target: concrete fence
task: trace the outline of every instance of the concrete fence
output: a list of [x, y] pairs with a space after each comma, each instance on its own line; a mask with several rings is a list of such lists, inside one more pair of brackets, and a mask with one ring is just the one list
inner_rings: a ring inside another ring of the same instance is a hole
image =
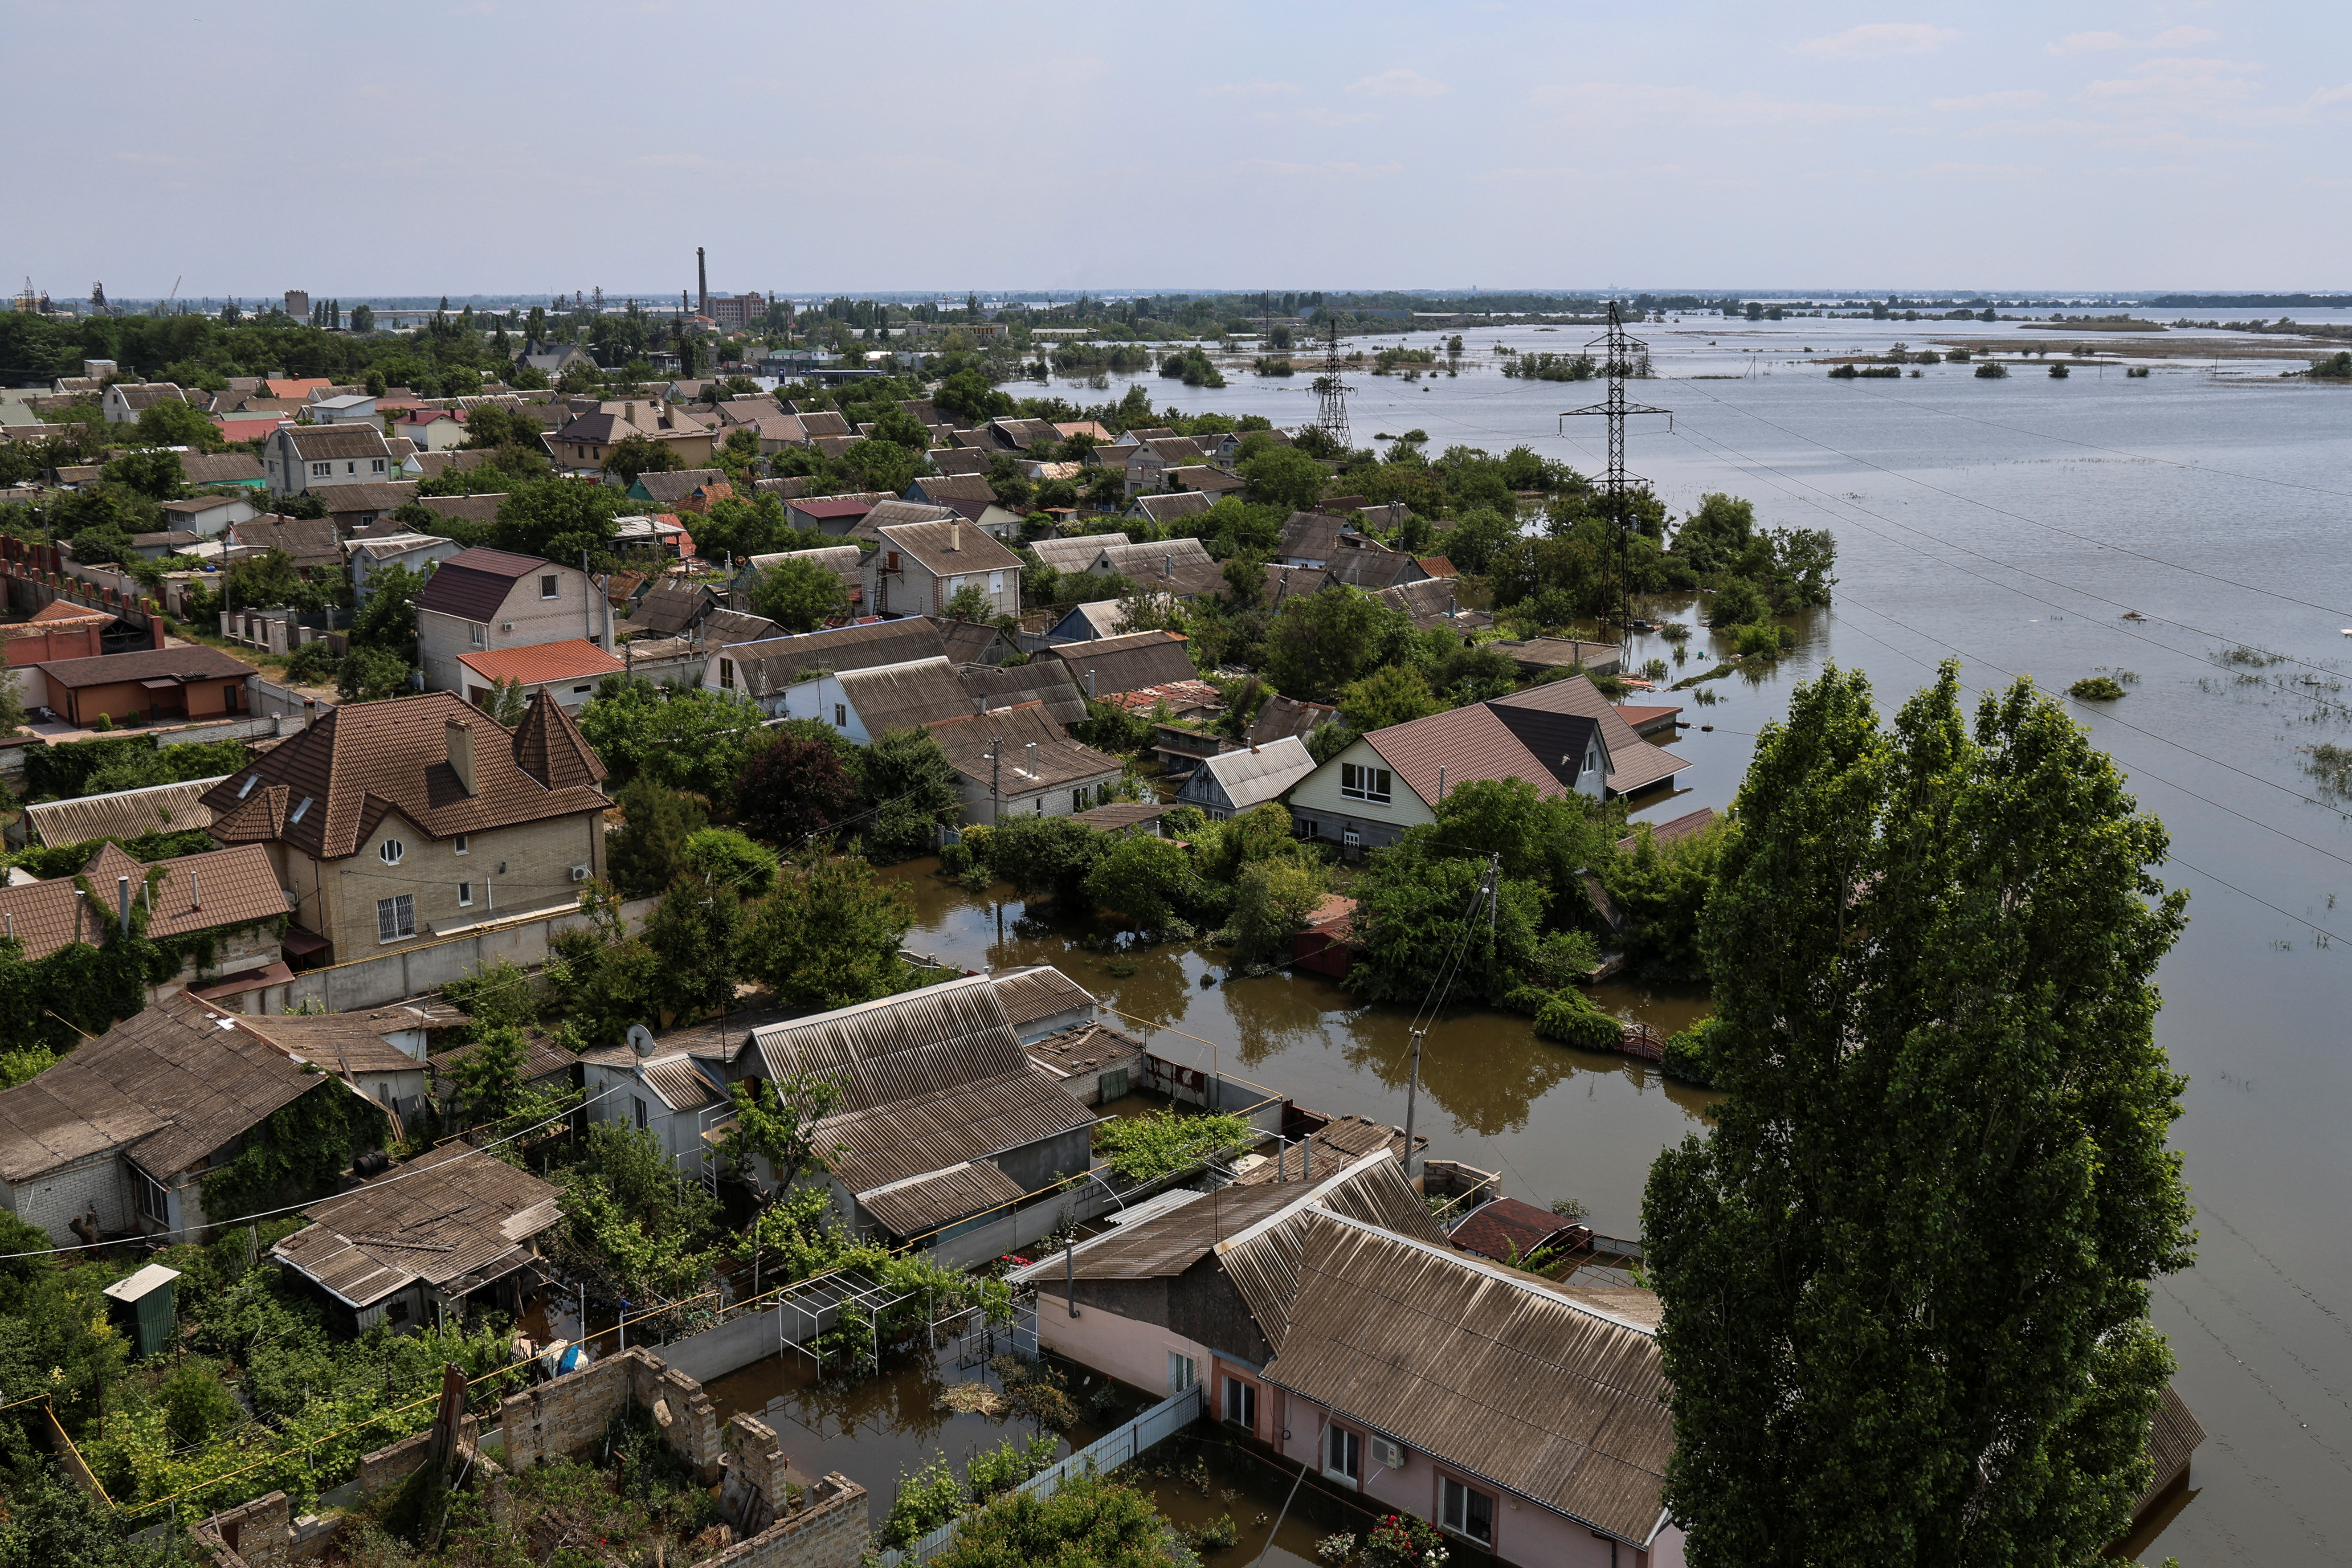
[[[574, 905], [509, 916], [456, 935], [364, 959], [297, 973], [284, 987], [284, 1011], [316, 1002], [330, 1013], [362, 1011], [429, 993], [450, 982], [470, 977], [487, 966], [503, 962], [534, 969], [548, 961], [555, 936], [568, 931], [591, 929], [594, 921]], [[626, 929], [638, 930], [659, 900], [647, 899], [623, 902], [618, 911]]]

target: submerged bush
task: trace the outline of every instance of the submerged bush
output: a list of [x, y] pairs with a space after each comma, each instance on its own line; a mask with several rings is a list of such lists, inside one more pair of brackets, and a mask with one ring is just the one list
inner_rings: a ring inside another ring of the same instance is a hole
[[2124, 687], [2112, 678], [2105, 676], [2095, 676], [2079, 679], [2069, 688], [2069, 695], [2083, 700], [2114, 700], [2126, 695]]

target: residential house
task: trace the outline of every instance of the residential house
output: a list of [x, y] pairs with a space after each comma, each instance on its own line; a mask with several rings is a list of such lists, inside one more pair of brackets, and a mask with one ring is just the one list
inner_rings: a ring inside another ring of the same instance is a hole
[[1228, 496], [1238, 498], [1247, 489], [1247, 481], [1221, 468], [1207, 465], [1182, 465], [1168, 467], [1161, 474], [1162, 486], [1171, 494], [1195, 494], [1202, 496], [1211, 504]]
[[1200, 487], [1179, 484], [1171, 487], [1168, 481], [1170, 470], [1201, 466], [1205, 456], [1192, 440], [1180, 436], [1142, 439], [1131, 449], [1124, 467], [1126, 496], [1130, 500], [1141, 492]]
[[561, 1189], [488, 1152], [456, 1140], [388, 1169], [353, 1190], [312, 1203], [306, 1211], [312, 1223], [271, 1247], [271, 1258], [328, 1297], [352, 1332], [385, 1324], [399, 1332], [424, 1329], [475, 1310], [497, 1310], [518, 1318], [539, 1286], [537, 1238], [562, 1220]]
[[829, 703], [819, 709], [814, 691], [794, 695], [799, 687], [823, 674], [837, 674], [945, 656], [945, 646], [936, 627], [926, 617], [915, 616], [889, 622], [867, 622], [710, 649], [704, 683], [710, 689], [738, 692], [758, 705], [770, 718], [813, 717], [834, 722]]
[[305, 581], [331, 580], [341, 573], [345, 555], [336, 528], [331, 520], [292, 518], [272, 513], [231, 525], [226, 533], [231, 543], [257, 552], [282, 552], [289, 556], [297, 574]]
[[1517, 1268], [1542, 1251], [1590, 1242], [1591, 1228], [1570, 1221], [1549, 1210], [1538, 1207], [1520, 1199], [1497, 1196], [1477, 1205], [1451, 1226], [1449, 1239], [1454, 1247]]
[[600, 648], [611, 648], [614, 632], [614, 612], [607, 598], [580, 568], [543, 559], [476, 547], [451, 556], [437, 567], [417, 599], [419, 652], [427, 691], [459, 691], [465, 688], [458, 656], [583, 637]]
[[1304, 742], [1292, 736], [1203, 759], [1188, 775], [1176, 796], [1177, 804], [1197, 806], [1212, 820], [1221, 821], [1278, 799], [1317, 767]]
[[1512, 658], [1523, 676], [1537, 679], [1560, 672], [1613, 675], [1620, 672], [1622, 651], [1617, 644], [1582, 642], [1569, 638], [1538, 637], [1519, 641], [1498, 639], [1487, 645]]
[[415, 498], [425, 509], [447, 521], [486, 526], [495, 522], [501, 504], [506, 499], [501, 492], [487, 492], [457, 496], [419, 496]]
[[1331, 706], [1305, 701], [1278, 695], [1270, 696], [1252, 722], [1246, 740], [1251, 746], [1264, 746], [1285, 736], [1296, 736], [1303, 742], [1313, 731], [1337, 719], [1337, 709]]
[[345, 485], [386, 482], [393, 466], [389, 448], [381, 431], [371, 422], [347, 425], [278, 426], [263, 449], [263, 467], [268, 489], [278, 494], [302, 494]]
[[978, 588], [985, 598], [990, 615], [1017, 612], [1021, 603], [1019, 558], [999, 542], [960, 520], [886, 525], [876, 530], [878, 539], [864, 558], [865, 602], [877, 615], [901, 616], [936, 613], [944, 610], [957, 593], [969, 586]]
[[1008, 417], [991, 419], [985, 429], [1000, 448], [1008, 451], [1029, 452], [1040, 447], [1058, 445], [1061, 438], [1055, 427], [1045, 420]]
[[328, 521], [339, 534], [378, 524], [416, 497], [417, 482], [411, 480], [393, 480], [384, 482], [339, 486], [320, 493], [328, 511]]
[[141, 559], [158, 560], [195, 551], [205, 545], [204, 536], [184, 530], [171, 530], [159, 532], [145, 532], [130, 535], [132, 552]]
[[1375, 592], [1421, 581], [1430, 575], [1416, 558], [1405, 552], [1392, 550], [1360, 536], [1344, 536], [1341, 546], [1326, 566], [1329, 581], [1367, 592]]
[[929, 657], [899, 663], [825, 673], [795, 683], [784, 695], [782, 716], [828, 722], [853, 743], [863, 747], [887, 731], [920, 727], [937, 720], [971, 711], [977, 700], [966, 691], [954, 667], [943, 657]]
[[878, 501], [887, 498], [873, 494], [860, 493], [852, 495], [792, 499], [785, 502], [787, 521], [798, 531], [815, 531], [836, 536], [850, 534]]
[[542, 439], [559, 472], [618, 482], [605, 468], [615, 447], [632, 437], [642, 437], [670, 450], [686, 468], [706, 468], [713, 453], [713, 437], [709, 428], [677, 405], [656, 400], [600, 403], [588, 411], [578, 413]]
[[1099, 423], [1092, 421], [1056, 423], [1054, 427], [1057, 437], [1066, 443], [1075, 437], [1083, 436], [1099, 447], [1118, 444], [1119, 438]]
[[576, 710], [593, 697], [598, 684], [607, 676], [622, 673], [628, 668], [623, 659], [583, 638], [577, 638], [459, 654], [457, 660], [466, 672], [465, 698], [478, 708], [490, 708], [500, 685], [511, 682], [526, 699], [544, 694], [566, 710]]
[[938, 503], [940, 509], [960, 517], [990, 535], [1010, 545], [1019, 543], [1025, 531], [1025, 521], [1020, 513], [997, 502], [971, 497], [951, 495], [943, 497]]
[[1074, 816], [1103, 802], [1125, 775], [1122, 761], [1070, 738], [1042, 700], [961, 713], [927, 724], [960, 778], [966, 823], [990, 825], [1015, 816]]
[[1339, 540], [1348, 530], [1339, 518], [1322, 512], [1294, 512], [1286, 520], [1270, 561], [1273, 564], [1293, 567], [1321, 568], [1328, 565], [1343, 548]]
[[982, 473], [961, 472], [917, 477], [910, 483], [902, 499], [933, 506], [943, 506], [955, 500], [992, 503], [998, 498]]
[[1081, 534], [1068, 537], [1050, 536], [1034, 541], [1024, 547], [1037, 557], [1039, 563], [1059, 573], [1077, 573], [1087, 571], [1107, 548], [1125, 546], [1132, 542], [1124, 531], [1096, 534]]
[[715, 467], [671, 471], [647, 470], [639, 474], [626, 492], [630, 499], [653, 502], [662, 507], [707, 513], [710, 501], [735, 494], [724, 470]]
[[527, 341], [514, 360], [517, 371], [532, 370], [543, 374], [550, 383], [559, 381], [567, 371], [576, 369], [592, 373], [597, 368], [593, 358], [576, 344], [541, 344], [533, 341]]
[[[1466, 638], [1474, 633], [1493, 627], [1493, 616], [1485, 611], [1462, 610], [1456, 601], [1454, 577], [1446, 575], [1424, 577], [1373, 591], [1373, 596], [1407, 617], [1420, 630], [1440, 629], [1459, 633]], [[1426, 562], [1417, 562], [1424, 572]]]
[[1616, 841], [1620, 853], [1631, 854], [1637, 851], [1642, 838], [1642, 830], [1646, 828], [1654, 845], [1664, 846], [1698, 836], [1722, 818], [1713, 807], [1703, 807], [1678, 816], [1662, 823], [1641, 823], [1633, 825], [1636, 830]]
[[1673, 1434], [1654, 1341], [1656, 1298], [1642, 1290], [1563, 1287], [1454, 1251], [1424, 1211], [1391, 1151], [1382, 1147], [1328, 1174], [1289, 1155], [1283, 1174], [1181, 1198], [1009, 1277], [1038, 1291], [1041, 1346], [1126, 1382], [1172, 1393], [1202, 1384], [1211, 1417], [1319, 1473], [1324, 1485], [1361, 1493], [1370, 1507], [1422, 1517], [1461, 1543], [1512, 1564], [1673, 1568], [1682, 1544], [1658, 1501]]
[[1156, 542], [1106, 543], [1084, 570], [1092, 576], [1118, 575], [1126, 578], [1143, 592], [1189, 600], [1204, 594], [1221, 593], [1225, 586], [1222, 566], [1209, 557], [1198, 538], [1182, 537]]
[[693, 641], [698, 645], [697, 675], [700, 673], [702, 659], [699, 649], [713, 647], [724, 647], [772, 638], [784, 635], [777, 624], [763, 617], [742, 611], [726, 608], [715, 608], [707, 613], [695, 629]]
[[636, 603], [625, 627], [633, 638], [641, 635], [649, 637], [676, 637], [694, 631], [708, 614], [721, 604], [719, 593], [709, 584], [666, 578], [656, 582]]
[[182, 531], [205, 537], [218, 537], [232, 524], [251, 520], [259, 515], [258, 508], [242, 492], [205, 494], [160, 503], [167, 531]]
[[451, 691], [413, 697], [337, 708], [206, 792], [214, 838], [226, 844], [260, 843], [268, 848], [279, 880], [299, 897], [300, 928], [287, 934], [287, 951], [335, 963], [508, 914], [572, 906], [580, 885], [604, 872], [603, 765], [563, 709], [541, 691], [510, 734]]
[[650, 1135], [675, 1166], [690, 1179], [703, 1178], [711, 1159], [710, 1131], [719, 1121], [734, 1114], [724, 1060], [657, 1042], [643, 1026], [631, 1028], [627, 1046], [588, 1052], [581, 1058], [588, 1121], [598, 1123], [618, 1124]]
[[[466, 1022], [466, 1015], [447, 1004], [420, 1003], [345, 1013], [269, 1015], [262, 1026], [274, 1041], [325, 1071], [341, 1078], [383, 1109], [399, 1131], [428, 1103], [430, 1072], [427, 1055], [436, 1037]], [[236, 1005], [207, 992], [204, 994], [224, 1007]]]
[[786, 410], [801, 419], [810, 437], [846, 437], [855, 435], [845, 416], [836, 411], [805, 406], [794, 403], [786, 405]]
[[46, 687], [37, 667], [51, 660], [97, 657], [108, 652], [106, 643], [118, 620], [111, 611], [87, 606], [68, 598], [58, 597], [25, 620], [0, 623], [0, 653], [5, 653], [5, 666], [16, 681], [19, 698], [29, 709], [47, 706]]
[[1664, 784], [1688, 763], [1674, 753], [1644, 742], [1584, 678], [1573, 678], [1362, 735], [1291, 790], [1290, 806], [1304, 836], [1337, 841], [1349, 851], [1392, 843], [1409, 826], [1434, 820], [1434, 806], [1450, 789], [1475, 779], [1524, 778], [1547, 797], [1572, 790], [1601, 799], [1630, 795]]
[[[1081, 1104], [1099, 1109], [1123, 1099], [1150, 1080], [1144, 1044], [1108, 1025], [1087, 1022], [1024, 1042], [1032, 1062], [1056, 1078]], [[1136, 809], [1129, 802], [1096, 810]]]
[[1128, 509], [1126, 516], [1164, 527], [1173, 526], [1186, 519], [1205, 514], [1213, 503], [1213, 498], [1203, 490], [1190, 490], [1137, 496]]
[[830, 1078], [840, 1090], [836, 1108], [810, 1129], [812, 1145], [832, 1151], [827, 1168], [807, 1178], [831, 1186], [838, 1207], [856, 1228], [899, 1242], [945, 1239], [1025, 1195], [1089, 1168], [1094, 1114], [1055, 1079], [1032, 1065], [991, 977], [979, 974], [801, 1019], [758, 1027], [729, 1076], [755, 1072], [780, 1082], [808, 1075]]
[[613, 548], [634, 558], [680, 561], [692, 558], [696, 551], [694, 541], [675, 513], [619, 517], [611, 525]]
[[245, 691], [255, 668], [212, 647], [184, 646], [44, 662], [37, 667], [47, 687], [42, 704], [79, 729], [89, 727], [102, 715], [117, 722], [159, 722], [237, 716], [246, 711]]
[[421, 408], [407, 413], [394, 422], [393, 434], [409, 438], [418, 452], [444, 452], [460, 447], [467, 437], [463, 410]]
[[110, 424], [134, 423], [145, 408], [164, 401], [184, 401], [182, 390], [175, 384], [168, 383], [139, 384], [118, 382], [106, 388], [101, 400], [104, 420]]
[[936, 616], [929, 617], [940, 630], [950, 663], [961, 667], [999, 665], [1019, 654], [1015, 636], [992, 622], [973, 622]]
[[[998, 454], [987, 447], [943, 447], [928, 449], [926, 455], [940, 476], [968, 477], [984, 476]], [[906, 499], [919, 500], [926, 499], [916, 487], [910, 486]], [[988, 498], [994, 499], [991, 489]]]
[[364, 535], [350, 542], [347, 564], [352, 575], [354, 605], [363, 606], [371, 594], [370, 578], [377, 570], [395, 564], [420, 574], [429, 574], [437, 563], [453, 558], [466, 548], [456, 541], [436, 535], [396, 531]]
[[1092, 641], [1048, 647], [1034, 657], [1060, 661], [1089, 699], [1102, 702], [1120, 695], [1199, 679], [1183, 637], [1160, 630], [1146, 630]]
[[314, 423], [322, 425], [358, 424], [380, 425], [376, 398], [362, 393], [340, 395], [317, 398], [310, 405], [310, 414]]
[[[180, 456], [185, 482], [192, 487], [233, 486], [247, 489], [264, 488], [267, 479], [261, 459], [247, 452], [214, 454], [184, 453]], [[255, 431], [256, 437], [268, 433], [264, 431]]]
[[201, 1179], [235, 1158], [270, 1117], [306, 1096], [355, 1094], [341, 1079], [312, 1070], [247, 1020], [183, 992], [123, 1020], [37, 1076], [0, 1092], [0, 1205], [65, 1247], [121, 1236], [169, 1245], [200, 1240], [206, 1223]]
[[150, 1002], [194, 986], [205, 995], [259, 971], [278, 967], [279, 982], [291, 977], [279, 963], [278, 931], [289, 913], [289, 901], [266, 857], [252, 847], [205, 852], [148, 864], [133, 860], [116, 845], [106, 842], [77, 874], [0, 886], [0, 927], [19, 944], [24, 961], [37, 961], [76, 942], [101, 948], [115, 940], [122, 928], [126, 904], [138, 930], [153, 939], [209, 934], [213, 940], [209, 962], [201, 971], [192, 954], [174, 973], [147, 985]]
[[961, 662], [958, 674], [967, 694], [994, 709], [1011, 707], [1032, 701], [1042, 702], [1051, 721], [1065, 728], [1086, 721], [1087, 715], [1084, 700], [1066, 668], [1055, 660], [1034, 660], [1013, 667], [988, 667]]

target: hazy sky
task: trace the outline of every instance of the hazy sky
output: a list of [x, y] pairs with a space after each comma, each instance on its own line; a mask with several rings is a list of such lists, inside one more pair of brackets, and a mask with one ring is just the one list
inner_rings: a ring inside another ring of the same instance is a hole
[[2335, 288], [2351, 285], [2352, 7], [2336, 5], [1573, 4], [785, 5], [416, 0], [398, 6], [4, 0], [14, 154], [0, 168], [0, 270], [70, 299], [102, 279], [112, 295], [266, 295], [572, 290], [668, 294], [692, 284], [693, 246], [709, 247], [713, 289], [1465, 287]]

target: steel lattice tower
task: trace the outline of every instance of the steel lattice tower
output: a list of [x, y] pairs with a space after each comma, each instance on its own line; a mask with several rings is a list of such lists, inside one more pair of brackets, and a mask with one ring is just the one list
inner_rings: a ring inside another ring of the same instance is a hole
[[1346, 395], [1350, 389], [1342, 378], [1336, 316], [1327, 317], [1327, 353], [1322, 374], [1314, 383], [1319, 398], [1316, 427], [1325, 432], [1342, 454], [1350, 448], [1351, 443], [1346, 407]]
[[1621, 639], [1630, 640], [1630, 538], [1638, 524], [1630, 509], [1630, 495], [1634, 487], [1647, 482], [1627, 472], [1624, 466], [1625, 419], [1630, 415], [1664, 415], [1672, 429], [1672, 411], [1626, 401], [1624, 382], [1634, 368], [1634, 354], [1646, 354], [1647, 344], [1624, 331], [1618, 301], [1609, 301], [1607, 332], [1585, 345], [1603, 352], [1602, 370], [1609, 383], [1606, 401], [1562, 413], [1559, 418], [1601, 416], [1607, 419], [1607, 468], [1601, 483], [1605, 515], [1619, 530], [1616, 578]]

